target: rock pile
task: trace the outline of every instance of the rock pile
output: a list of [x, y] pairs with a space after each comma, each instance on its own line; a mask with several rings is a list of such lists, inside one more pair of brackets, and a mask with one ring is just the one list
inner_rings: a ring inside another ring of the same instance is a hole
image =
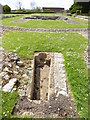
[[[24, 96], [25, 92], [25, 87], [26, 89], [27, 87], [28, 82], [30, 79], [30, 72], [32, 69], [30, 65], [30, 60], [24, 61], [26, 60], [21, 61], [19, 57], [18, 57], [16, 53], [9, 52], [5, 52], [3, 48], [0, 48], [1, 57], [0, 60], [0, 77], [2, 81], [2, 89], [3, 91], [10, 92], [17, 89], [18, 87], [19, 89], [19, 94], [20, 96]], [[25, 86], [26, 84], [26, 87]]]
[[34, 19], [47, 20], [65, 20], [67, 18], [63, 16], [29, 16], [31, 17], [26, 17], [23, 19]]
[[16, 15], [8, 16], [4, 15], [3, 14], [2, 19], [9, 18], [11, 18], [21, 16], [23, 15]]
[[63, 20], [69, 24], [80, 24], [80, 22], [78, 22], [69, 18], [62, 16], [29, 16], [31, 17], [26, 17], [23, 19], [30, 19], [43, 20]]

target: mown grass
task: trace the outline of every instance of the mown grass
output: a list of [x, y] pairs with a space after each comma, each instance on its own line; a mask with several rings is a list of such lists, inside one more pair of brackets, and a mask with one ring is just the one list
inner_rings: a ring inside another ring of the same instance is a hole
[[[2, 20], [2, 24], [8, 26], [15, 26], [19, 27], [32, 28], [88, 28], [88, 23], [84, 22], [81, 21], [82, 24], [68, 24], [64, 21], [60, 20], [30, 20], [27, 22], [19, 22], [21, 21], [17, 22], [15, 22], [13, 21], [21, 18], [23, 18], [28, 15], [23, 15], [25, 16], [21, 16], [12, 18], [7, 18]], [[28, 16], [30, 16], [29, 14]]]
[[88, 25], [88, 20], [86, 20], [78, 18], [72, 16], [70, 17], [68, 15], [68, 18], [71, 18], [71, 19], [82, 23]]
[[16, 50], [17, 54], [21, 57], [25, 59], [30, 59], [33, 57], [34, 51], [41, 51], [56, 52], [60, 52], [64, 55], [65, 63], [65, 67], [68, 79], [70, 86], [70, 88], [72, 92], [76, 102], [77, 110], [79, 114], [82, 118], [87, 118], [88, 116], [88, 71], [87, 66], [84, 59], [84, 55], [83, 53], [86, 48], [88, 44], [88, 40], [77, 33], [48, 33], [30, 32], [6, 32], [3, 37], [2, 42], [2, 46], [6, 49], [4, 50], [11, 51]]
[[18, 92], [16, 91], [11, 93], [5, 92], [2, 91], [2, 100], [1, 98], [2, 102], [2, 116], [3, 120], [5, 118], [10, 118], [11, 116], [11, 114], [16, 102], [17, 102], [19, 95], [18, 97]]

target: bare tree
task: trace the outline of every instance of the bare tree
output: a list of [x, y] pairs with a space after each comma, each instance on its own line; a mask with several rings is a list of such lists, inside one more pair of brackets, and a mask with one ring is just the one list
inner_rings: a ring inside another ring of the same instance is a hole
[[19, 6], [19, 10], [21, 10], [22, 4], [19, 0], [18, 4]]
[[36, 2], [34, 1], [33, 0], [30, 4], [31, 8], [34, 9], [36, 5]]
[[22, 9], [22, 2], [21, 1], [17, 1], [15, 4], [16, 8], [20, 10]]

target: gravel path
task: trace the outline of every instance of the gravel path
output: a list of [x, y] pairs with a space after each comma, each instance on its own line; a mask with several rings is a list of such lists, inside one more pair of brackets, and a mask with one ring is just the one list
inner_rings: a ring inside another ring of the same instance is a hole
[[0, 27], [4, 30], [2, 31], [8, 30], [12, 31], [13, 30], [18, 31], [31, 32], [85, 32], [89, 30], [86, 28], [72, 28], [64, 29], [66, 28], [61, 29], [49, 28], [50, 29], [46, 28], [25, 28], [21, 27], [21, 28], [13, 26], [6, 26], [0, 25]]

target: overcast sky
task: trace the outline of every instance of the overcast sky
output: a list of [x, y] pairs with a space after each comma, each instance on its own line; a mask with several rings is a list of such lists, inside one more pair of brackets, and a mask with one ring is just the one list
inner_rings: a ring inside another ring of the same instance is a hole
[[10, 6], [12, 10], [13, 9], [17, 9], [17, 3], [20, 1], [22, 3], [23, 7], [23, 8], [28, 9], [32, 8], [31, 7], [31, 3], [34, 1], [35, 5], [39, 7], [65, 7], [63, 8], [67, 9], [72, 5], [74, 0], [4, 0], [0, 0], [0, 2], [2, 5], [6, 5], [6, 4]]

